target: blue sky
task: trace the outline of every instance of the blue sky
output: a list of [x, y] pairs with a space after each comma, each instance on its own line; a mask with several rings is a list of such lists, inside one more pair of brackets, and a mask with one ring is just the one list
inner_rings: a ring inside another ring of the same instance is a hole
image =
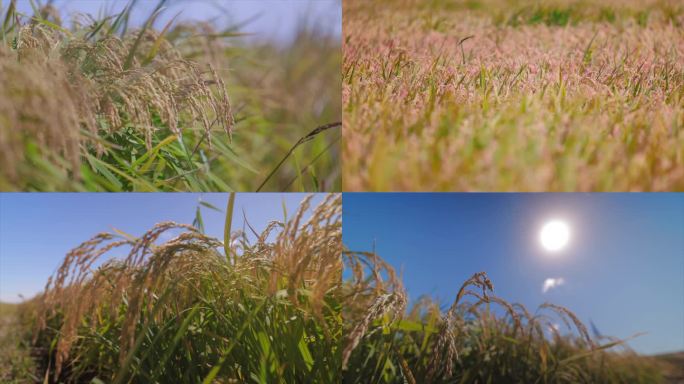
[[[179, 21], [197, 20], [214, 20], [219, 27], [226, 27], [249, 21], [240, 31], [253, 34], [250, 39], [287, 42], [292, 40], [301, 21], [306, 19], [326, 32], [341, 36], [342, 9], [340, 0], [169, 0], [165, 11], [157, 21], [157, 26], [163, 26], [180, 11]], [[90, 14], [97, 16], [100, 10], [111, 10], [107, 14], [116, 13], [123, 9], [129, 1], [125, 0], [55, 0], [54, 4], [62, 15], [70, 15], [75, 12]], [[134, 24], [141, 24], [157, 5], [158, 0], [139, 0], [131, 19]], [[18, 9], [27, 14], [33, 14], [29, 0], [18, 0]], [[9, 1], [0, 1], [4, 4]]]
[[[133, 235], [141, 235], [157, 223], [164, 221], [173, 221], [192, 224], [199, 198], [225, 211], [229, 194], [215, 193], [196, 194], [192, 193], [113, 193], [1, 193], [0, 198], [0, 301], [11, 302], [20, 302], [19, 294], [29, 298], [42, 290], [48, 277], [55, 271], [68, 251], [100, 232], [110, 231], [115, 228]], [[238, 194], [235, 201], [233, 229], [241, 229], [243, 225], [243, 209], [250, 224], [259, 232], [271, 221], [283, 219], [283, 200], [290, 216], [296, 211], [301, 201], [308, 194], [290, 193]], [[203, 208], [202, 214], [207, 234], [222, 239], [225, 214]], [[312, 206], [316, 206], [323, 199], [324, 193], [314, 196]]]
[[[423, 294], [431, 295], [446, 305], [450, 304], [463, 281], [477, 271], [486, 271], [492, 281], [497, 295], [511, 302], [520, 302], [532, 309], [547, 301], [568, 307], [584, 321], [592, 320], [602, 334], [625, 338], [639, 332], [649, 332], [628, 344], [642, 354], [684, 350], [684, 194], [358, 194], [346, 193], [343, 198], [343, 241], [349, 249], [369, 251], [375, 239], [377, 253], [402, 273], [411, 301]], [[553, 219], [564, 220], [570, 228], [570, 240], [564, 249], [555, 253], [544, 250], [538, 240], [542, 224]], [[549, 278], [562, 279], [562, 283], [543, 292], [544, 281]]]

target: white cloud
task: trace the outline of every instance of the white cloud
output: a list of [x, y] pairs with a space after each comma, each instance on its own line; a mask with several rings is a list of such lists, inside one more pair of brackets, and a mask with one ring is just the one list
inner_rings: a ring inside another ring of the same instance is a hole
[[556, 323], [550, 323], [552, 324], [548, 324], [548, 332], [552, 333], [556, 333], [560, 331], [560, 325]]
[[560, 277], [556, 278], [548, 278], [544, 281], [542, 289], [542, 293], [545, 293], [551, 289], [559, 286], [564, 284], [565, 282], [564, 278]]

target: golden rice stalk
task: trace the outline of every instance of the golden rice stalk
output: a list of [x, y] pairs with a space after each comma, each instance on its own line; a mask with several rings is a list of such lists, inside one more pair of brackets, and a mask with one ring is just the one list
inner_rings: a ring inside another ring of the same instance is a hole
[[562, 306], [557, 305], [550, 303], [545, 303], [540, 306], [540, 310], [541, 309], [547, 308], [555, 312], [565, 321], [565, 317], [570, 318], [574, 325], [577, 330], [580, 334], [586, 341], [591, 348], [595, 347], [594, 343], [589, 334], [585, 325], [581, 321], [573, 312], [566, 308]]
[[[346, 369], [350, 357], [353, 351], [359, 344], [363, 338], [373, 333], [368, 331], [372, 320], [385, 316], [389, 316], [389, 322], [394, 322], [403, 318], [408, 299], [400, 280], [392, 267], [374, 253], [344, 251], [343, 256], [346, 265], [353, 277], [344, 286], [344, 297], [343, 304], [347, 336], [342, 354], [343, 369]], [[387, 282], [382, 278], [384, 273], [387, 277]], [[366, 278], [366, 271], [370, 272], [370, 276]]]
[[[205, 71], [200, 64], [184, 59], [179, 51], [155, 31], [145, 30], [138, 42], [139, 32], [131, 32], [122, 39], [112, 35], [93, 41], [65, 34], [40, 24], [30, 24], [20, 28], [15, 49], [0, 47], [0, 148], [0, 159], [4, 163], [3, 171], [10, 180], [16, 177], [14, 169], [24, 159], [25, 139], [35, 140], [44, 152], [64, 155], [71, 162], [71, 170], [77, 174], [81, 151], [85, 145], [95, 148], [100, 154], [104, 149], [98, 134], [108, 135], [125, 128], [133, 129], [144, 134], [147, 146], [151, 147], [153, 134], [163, 127], [180, 136], [183, 130], [199, 125], [211, 146], [211, 137], [208, 133], [215, 126], [219, 126], [231, 137], [234, 121], [225, 83], [209, 63]], [[153, 50], [157, 52], [153, 58], [148, 58], [145, 54]]]
[[[341, 280], [341, 194], [329, 194], [302, 224], [303, 217], [310, 205], [310, 197], [306, 199], [293, 219], [277, 225], [283, 228], [271, 244], [266, 240], [275, 225], [270, 225], [253, 245], [243, 240], [239, 254], [237, 242], [230, 242], [231, 254], [239, 256], [229, 261], [218, 251], [225, 248], [222, 242], [199, 232], [195, 227], [169, 222], [159, 223], [139, 238], [125, 237], [121, 240], [111, 233], [101, 233], [70, 251], [57, 271], [48, 281], [44, 292], [37, 301], [39, 315], [34, 340], [47, 326], [49, 319], [61, 313], [61, 320], [56, 347], [55, 374], [58, 377], [78, 336], [79, 327], [85, 323], [96, 326], [101, 312], [108, 309], [114, 317], [124, 303], [126, 310], [120, 336], [120, 361], [124, 361], [135, 342], [136, 325], [150, 321], [140, 317], [144, 313], [155, 315], [152, 307], [163, 293], [171, 290], [176, 305], [190, 304], [195, 298], [198, 281], [208, 278], [225, 288], [225, 294], [228, 298], [240, 289], [273, 295], [284, 289], [292, 292], [289, 296], [295, 304], [299, 304], [296, 293], [303, 288], [311, 292], [309, 304], [315, 316], [322, 306], [323, 296], [339, 288]], [[171, 240], [160, 243], [160, 236], [171, 229], [184, 231]], [[105, 255], [128, 250], [127, 256], [102, 260]], [[158, 316], [173, 309], [162, 306]], [[98, 268], [92, 268], [97, 261], [104, 261]], [[240, 234], [235, 232], [231, 238], [236, 238]]]
[[[462, 318], [457, 313], [459, 303], [464, 296], [473, 296], [484, 302], [489, 302], [487, 291], [493, 291], [493, 285], [487, 276], [485, 272], [478, 272], [463, 283], [452, 305], [442, 318], [442, 325], [438, 335], [438, 340], [433, 349], [432, 356], [428, 370], [427, 377], [432, 378], [437, 374], [441, 366], [446, 366], [444, 376], [449, 379], [452, 375], [453, 361], [454, 357], [458, 358], [458, 352], [456, 348], [456, 340], [457, 332], [461, 327]], [[482, 295], [468, 289], [470, 286], [474, 286], [482, 290]], [[442, 357], [445, 346], [447, 350], [446, 356]]]

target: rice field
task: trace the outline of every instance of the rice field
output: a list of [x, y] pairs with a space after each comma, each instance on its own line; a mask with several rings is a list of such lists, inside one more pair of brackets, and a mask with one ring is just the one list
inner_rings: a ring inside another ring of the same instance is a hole
[[308, 196], [294, 214], [275, 219], [259, 234], [248, 224], [241, 230], [234, 227], [234, 195], [227, 198], [223, 239], [206, 236], [200, 209], [192, 224], [161, 222], [143, 234], [129, 234], [118, 230], [97, 234], [69, 251], [40, 294], [19, 304], [0, 304], [0, 381], [10, 383], [148, 383], [152, 382], [215, 383], [434, 383], [532, 382], [561, 383], [675, 383], [684, 378], [679, 354], [649, 357], [631, 351], [624, 340], [595, 334], [569, 309], [547, 302], [535, 310], [500, 299], [486, 273], [480, 272], [464, 282], [446, 305], [426, 296], [410, 303], [400, 275], [375, 252], [353, 252], [342, 245], [342, 194], [329, 194], [315, 207]]
[[339, 152], [341, 110], [340, 77], [340, 39], [315, 21], [302, 20], [293, 42], [247, 41], [239, 25], [220, 26], [207, 22], [158, 22], [170, 2], [161, 0], [141, 26], [134, 26], [130, 15], [138, 9], [134, 0], [120, 13], [108, 15], [61, 15], [50, 1], [30, 1], [34, 11], [29, 14], [18, 12], [16, 0], [0, 2], [0, 163], [0, 190], [7, 191], [304, 191], [340, 190]]
[[343, 113], [344, 119], [343, 170], [344, 190], [359, 191], [684, 191], [684, 3], [676, 0], [615, 0], [595, 2], [581, 0], [523, 1], [484, 0], [442, 1], [393, 0], [381, 3], [350, 0], [343, 3]]
[[[261, 234], [237, 230], [232, 224], [234, 195], [229, 198], [226, 208], [225, 237], [217, 240], [204, 234], [201, 217], [194, 225], [164, 222], [137, 236], [121, 232], [101, 233], [77, 246], [66, 255], [61, 265], [47, 282], [43, 293], [17, 306], [10, 306], [13, 318], [4, 313], [1, 320], [13, 319], [12, 324], [1, 324], [0, 381], [16, 383], [144, 383], [163, 382], [186, 383], [262, 383], [335, 382], [341, 373], [340, 342], [342, 336], [341, 297], [341, 194], [328, 194], [318, 206], [311, 207], [311, 196], [305, 199], [291, 217], [272, 221]], [[166, 241], [162, 240], [168, 230], [179, 234]]]
[[[504, 300], [491, 278], [503, 264], [476, 261], [491, 268], [456, 283], [449, 303], [430, 296], [411, 299], [402, 277], [422, 271], [399, 271], [375, 251], [351, 249], [342, 237], [343, 193], [328, 193], [314, 206], [312, 194], [289, 214], [285, 201], [260, 233], [247, 222], [248, 212], [237, 212], [234, 191], [460, 191], [684, 191], [684, 0], [428, 0], [338, 1], [344, 12], [342, 39], [315, 20], [302, 20], [293, 42], [250, 40], [240, 25], [220, 26], [212, 22], [159, 22], [172, 0], [155, 0], [156, 9], [139, 25], [132, 24], [140, 0], [131, 0], [121, 14], [62, 15], [51, 0], [28, 0], [33, 11], [20, 13], [17, 0], [0, 0], [0, 191], [187, 192], [229, 191], [221, 208], [199, 199], [192, 224], [166, 220], [136, 234], [114, 229], [85, 238], [64, 256], [40, 293], [17, 304], [0, 303], [0, 383], [203, 383], [329, 383], [362, 384], [545, 383], [670, 384], [684, 382], [684, 351], [652, 356], [635, 352], [628, 345], [640, 333], [623, 339], [605, 335], [580, 320], [581, 312], [548, 301], [535, 308]], [[453, 244], [434, 246], [446, 255], [461, 246], [459, 236], [470, 237], [473, 250], [496, 241], [509, 257], [528, 232], [507, 232], [553, 204], [546, 198], [540, 209], [498, 211], [490, 219], [481, 213], [485, 203], [461, 202], [487, 231], [460, 233], [474, 224], [466, 219], [444, 237], [435, 228], [452, 228], [432, 216], [422, 223], [407, 211], [435, 213], [418, 205], [381, 207], [374, 201], [360, 206], [374, 214], [416, 224]], [[605, 250], [618, 254], [622, 232], [569, 203], [563, 208], [576, 215], [578, 240], [600, 226], [612, 231], [604, 249], [588, 241], [575, 249], [588, 260]], [[663, 243], [680, 227], [676, 217], [623, 216], [624, 221], [643, 219]], [[204, 208], [221, 212], [222, 236], [208, 235], [202, 214]], [[18, 265], [27, 242], [19, 239], [0, 256]], [[546, 265], [546, 259], [533, 266], [545, 272], [581, 269], [573, 264]], [[417, 258], [432, 254], [416, 241], [413, 256], [428, 268], [441, 268]], [[546, 273], [542, 293], [568, 276]], [[352, 215], [364, 234], [374, 230], [372, 221]], [[402, 234], [385, 227], [377, 231], [399, 243]], [[44, 219], [61, 237], [70, 226]], [[682, 206], [662, 204], [641, 213]], [[569, 241], [567, 224], [557, 250]], [[40, 243], [41, 230], [25, 228]], [[245, 218], [241, 229], [234, 224], [238, 213]], [[639, 289], [651, 285], [624, 278]], [[12, 218], [26, 216], [25, 210], [14, 209]], [[162, 215], [179, 214], [166, 204]], [[450, 258], [463, 272], [464, 259]], [[500, 213], [521, 221], [499, 221]], [[668, 243], [653, 254], [676, 248]], [[632, 264], [640, 254], [619, 261]]]
[[343, 255], [347, 276], [342, 289], [349, 299], [343, 306], [345, 336], [342, 357], [344, 383], [533, 383], [677, 383], [684, 378], [680, 357], [675, 355], [658, 358], [641, 356], [629, 349], [625, 340], [590, 334], [586, 327], [570, 309], [547, 302], [534, 311], [518, 303], [510, 303], [495, 295], [493, 283], [484, 272], [477, 273], [463, 283], [451, 303], [438, 303], [425, 295], [410, 305], [401, 280], [392, 267], [374, 253], [346, 251]]

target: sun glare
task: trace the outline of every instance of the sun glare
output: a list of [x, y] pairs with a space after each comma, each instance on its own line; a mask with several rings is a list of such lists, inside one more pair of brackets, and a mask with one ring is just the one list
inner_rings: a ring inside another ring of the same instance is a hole
[[546, 223], [542, 228], [540, 234], [540, 240], [543, 247], [549, 251], [558, 251], [564, 248], [568, 243], [570, 235], [570, 231], [568, 225], [564, 222], [558, 220], [554, 220]]

